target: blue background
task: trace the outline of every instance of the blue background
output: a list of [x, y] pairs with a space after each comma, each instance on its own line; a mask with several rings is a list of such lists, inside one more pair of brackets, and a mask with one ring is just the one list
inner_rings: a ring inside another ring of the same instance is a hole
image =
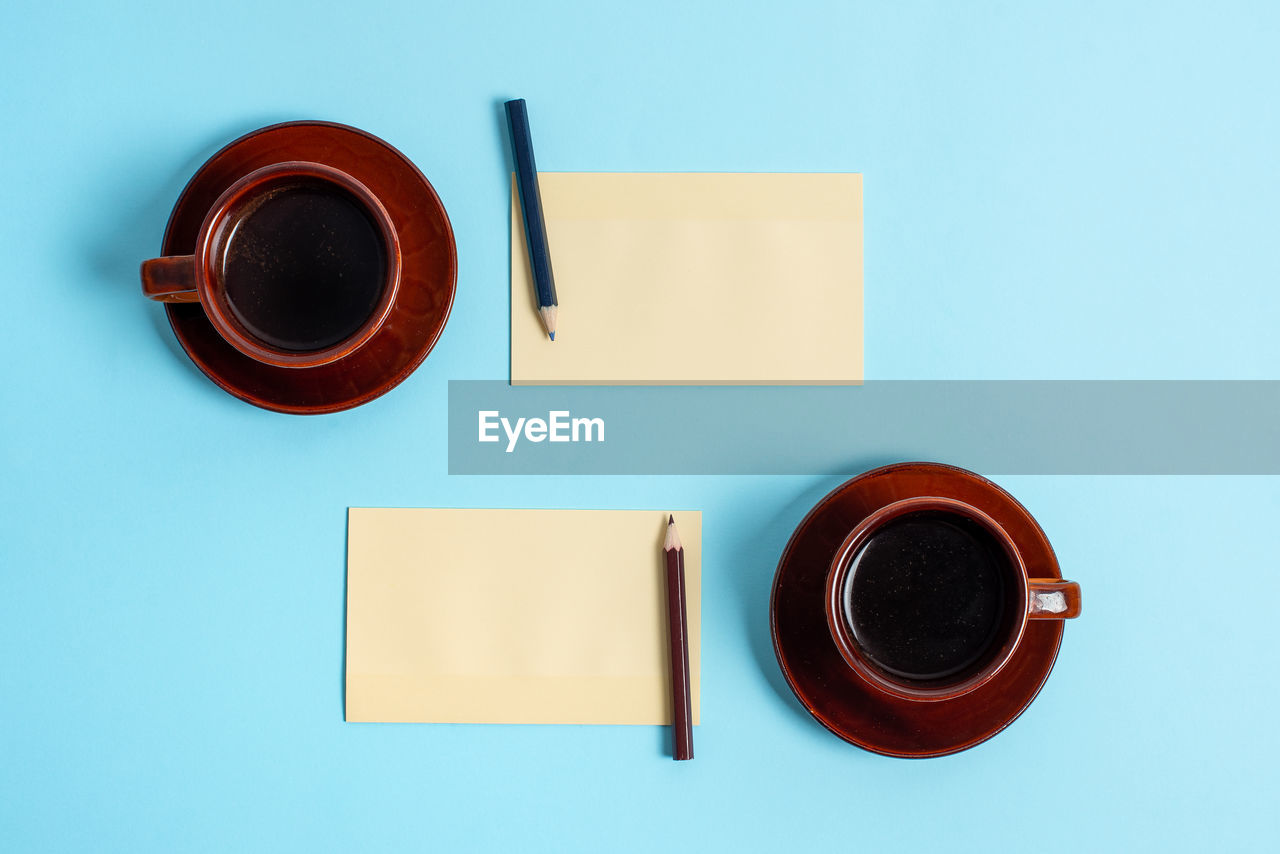
[[[994, 741], [952, 758], [912, 763], [868, 755], [829, 736], [786, 693], [767, 641], [767, 597], [774, 564], [792, 528], [836, 477], [449, 477], [446, 472], [446, 380], [502, 378], [507, 370], [508, 171], [499, 100], [527, 97], [543, 170], [852, 170], [866, 173], [866, 364], [869, 378], [1280, 378], [1276, 155], [1280, 19], [1275, 4], [753, 3], [349, 2], [6, 2], [0, 11], [0, 371], [0, 846], [8, 850], [796, 850], [830, 844], [865, 850], [1139, 850], [1262, 849], [1273, 836], [1277, 796], [1276, 543], [1280, 480], [1270, 477], [998, 477], [1040, 520], [1087, 599], [1084, 618], [1069, 626], [1055, 674], [1031, 710]], [[694, 763], [672, 763], [659, 728], [348, 725], [341, 720], [346, 506], [702, 507], [705, 518], [703, 712]], [[140, 297], [136, 265], [157, 251], [168, 210], [191, 172], [220, 145], [260, 125], [299, 117], [345, 121], [380, 135], [412, 157], [435, 184], [456, 229], [461, 273], [453, 317], [431, 359], [391, 395], [351, 412], [308, 420], [256, 410], [215, 389], [180, 353], [158, 307]]]

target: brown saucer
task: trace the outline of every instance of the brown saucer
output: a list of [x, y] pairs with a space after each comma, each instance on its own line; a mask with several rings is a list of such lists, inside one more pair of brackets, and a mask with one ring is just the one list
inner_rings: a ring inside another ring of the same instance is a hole
[[867, 515], [899, 499], [924, 495], [960, 499], [994, 517], [1016, 543], [1032, 578], [1062, 578], [1051, 544], [1030, 514], [1010, 495], [992, 482], [959, 468], [931, 463], [903, 463], [875, 469], [846, 482], [820, 501], [798, 526], [782, 555], [773, 586], [770, 611], [774, 649], [785, 678], [798, 699], [820, 723], [842, 739], [873, 752], [895, 757], [926, 758], [958, 752], [987, 740], [1008, 726], [1035, 698], [1052, 669], [1064, 630], [1062, 620], [1029, 622], [1022, 646], [1002, 671], [988, 683], [961, 697], [935, 702], [907, 701], [876, 690], [852, 673], [831, 638], [824, 611], [825, 582], [832, 557], [848, 533]]
[[403, 264], [399, 291], [385, 326], [354, 354], [331, 363], [307, 368], [287, 368], [263, 364], [241, 353], [219, 336], [198, 303], [170, 303], [165, 306], [174, 332], [189, 357], [214, 383], [242, 400], [267, 409], [294, 414], [321, 414], [355, 407], [384, 394], [411, 374], [431, 351], [448, 318], [456, 288], [456, 249], [450, 222], [431, 184], [406, 157], [382, 140], [358, 129], [335, 123], [309, 121], [278, 124], [251, 133], [227, 145], [199, 169], [183, 191], [171, 215], [164, 238], [163, 255], [192, 254], [203, 219], [223, 191], [240, 178], [261, 167], [290, 160], [312, 161], [332, 166], [357, 178], [382, 202], [398, 232]]

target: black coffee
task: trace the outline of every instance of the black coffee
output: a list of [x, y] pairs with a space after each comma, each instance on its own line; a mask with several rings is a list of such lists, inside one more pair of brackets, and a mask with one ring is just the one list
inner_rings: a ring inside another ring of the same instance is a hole
[[235, 317], [252, 335], [281, 350], [314, 351], [339, 343], [357, 331], [375, 310], [385, 285], [386, 251], [377, 226], [362, 204], [339, 188], [317, 183], [303, 183], [274, 190], [243, 216], [222, 248], [222, 274], [227, 300]]
[[1007, 555], [988, 531], [962, 516], [926, 510], [891, 521], [873, 535], [855, 555], [843, 592], [845, 611], [863, 654], [888, 673], [909, 679], [927, 681], [963, 676], [963, 671], [981, 666], [1000, 630], [1011, 585]]

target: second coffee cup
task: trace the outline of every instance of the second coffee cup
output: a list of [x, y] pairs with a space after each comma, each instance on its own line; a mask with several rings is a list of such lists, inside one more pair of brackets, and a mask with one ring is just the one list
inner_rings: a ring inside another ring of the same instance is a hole
[[1028, 578], [1024, 561], [1010, 535], [989, 515], [965, 502], [949, 498], [922, 496], [896, 501], [871, 514], [851, 531], [833, 557], [826, 584], [826, 616], [831, 635], [849, 668], [875, 688], [904, 699], [922, 701], [948, 700], [978, 689], [1000, 672], [1019, 650], [1028, 620], [1073, 618], [1080, 613], [1080, 589], [1073, 581]]

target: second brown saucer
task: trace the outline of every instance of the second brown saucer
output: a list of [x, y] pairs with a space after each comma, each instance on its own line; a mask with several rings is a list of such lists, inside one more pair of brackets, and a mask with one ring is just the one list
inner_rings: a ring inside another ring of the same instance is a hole
[[774, 649], [783, 674], [798, 699], [817, 721], [840, 738], [874, 752], [896, 757], [925, 758], [958, 752], [993, 737], [1020, 715], [1035, 698], [1053, 668], [1063, 633], [1062, 620], [1029, 620], [1016, 654], [988, 681], [962, 695], [925, 703], [879, 689], [853, 671], [833, 639], [824, 606], [831, 563], [849, 534], [872, 515], [896, 502], [922, 495], [965, 503], [996, 521], [1014, 543], [1032, 579], [1062, 579], [1056, 556], [1043, 532], [1027, 510], [998, 485], [963, 469], [932, 463], [904, 463], [875, 469], [846, 482], [820, 501], [798, 526], [782, 555], [774, 581], [770, 612]]

